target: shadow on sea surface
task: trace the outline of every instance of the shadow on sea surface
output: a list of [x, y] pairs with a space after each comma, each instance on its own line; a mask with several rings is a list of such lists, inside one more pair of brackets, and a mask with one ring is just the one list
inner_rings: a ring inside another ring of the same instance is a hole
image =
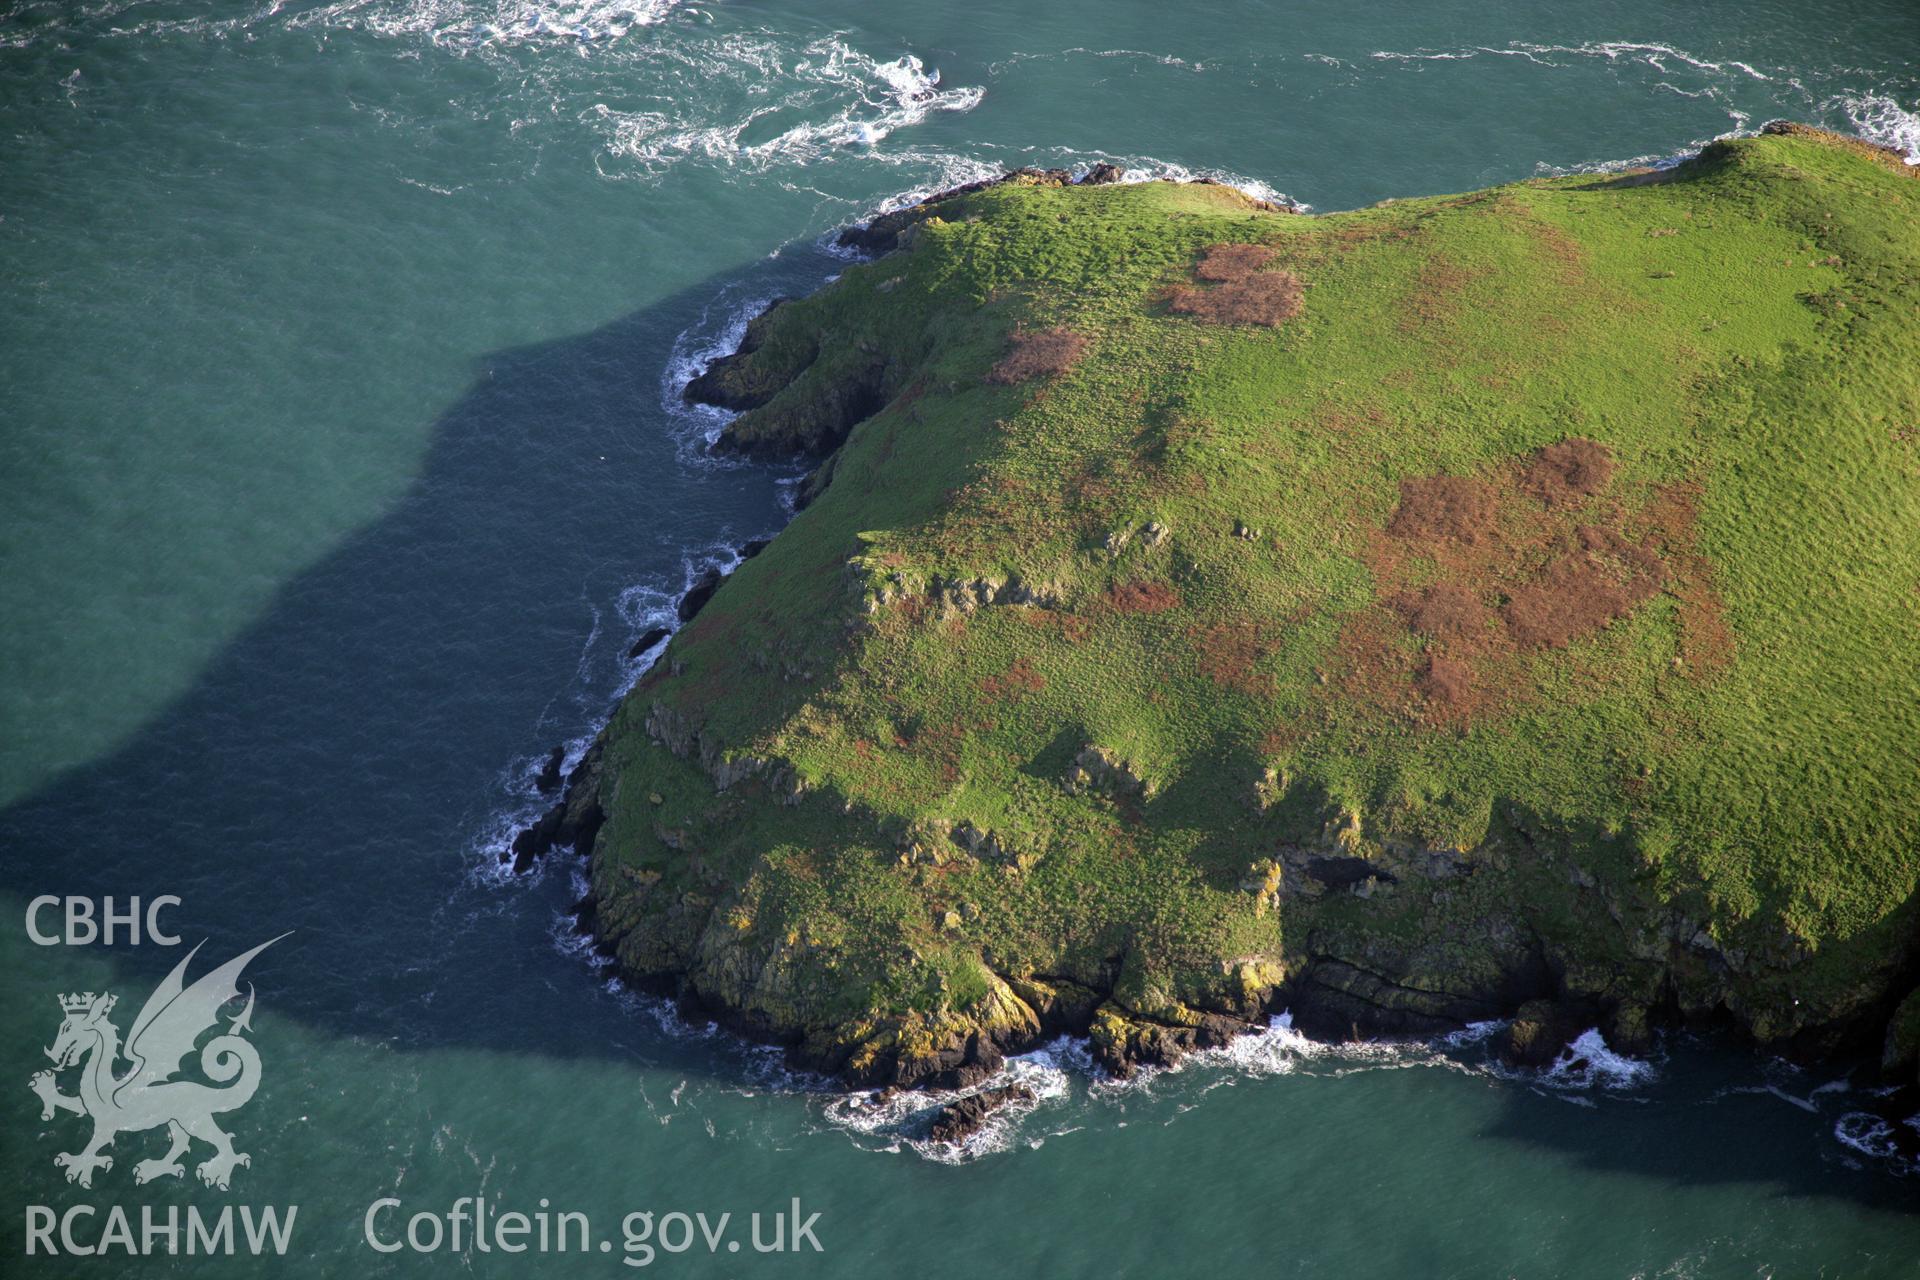
[[[611, 708], [631, 639], [617, 603], [635, 585], [677, 593], [689, 555], [771, 531], [784, 520], [778, 470], [706, 460], [687, 440], [698, 426], [663, 407], [662, 367], [682, 333], [718, 333], [731, 311], [776, 292], [806, 292], [836, 268], [823, 252], [799, 245], [741, 278], [711, 280], [587, 334], [485, 356], [470, 389], [438, 419], [420, 474], [394, 509], [283, 586], [266, 612], [202, 672], [192, 690], [110, 756], [75, 769], [0, 815], [0, 893], [21, 905], [39, 894], [183, 899], [166, 920], [189, 943], [210, 939], [195, 972], [287, 929], [295, 934], [255, 963], [275, 1010], [341, 1033], [412, 1045], [471, 1044], [581, 1055], [606, 1049], [605, 1003], [579, 961], [557, 954], [548, 935], [574, 893], [558, 864], [530, 885], [498, 886], [477, 875], [480, 837], [513, 801], [509, 783], [554, 744], [593, 731]], [[109, 953], [130, 987], [150, 987], [183, 953], [166, 947], [121, 947]]]
[[[0, 815], [0, 895], [17, 908], [34, 895], [181, 897], [168, 922], [189, 943], [209, 939], [196, 973], [268, 937], [295, 931], [251, 969], [271, 1010], [325, 1031], [418, 1050], [473, 1047], [554, 1057], [606, 1056], [723, 1077], [732, 1068], [701, 1041], [637, 1036], [582, 963], [553, 945], [554, 927], [576, 894], [563, 863], [505, 887], [485, 877], [481, 837], [514, 802], [508, 779], [529, 777], [550, 746], [597, 729], [619, 687], [619, 664], [637, 628], [615, 610], [628, 587], [680, 588], [690, 554], [768, 532], [784, 520], [780, 470], [711, 463], [686, 446], [687, 423], [662, 407], [662, 365], [683, 333], [717, 334], [729, 313], [812, 287], [835, 268], [828, 256], [802, 246], [739, 276], [699, 285], [590, 333], [484, 357], [472, 388], [440, 418], [421, 473], [397, 508], [285, 585], [268, 611], [202, 673], [194, 689], [112, 756], [76, 769]], [[1757, 1182], [1795, 1196], [1851, 1195], [1876, 1205], [1911, 1204], [1913, 1187], [1885, 1177], [1838, 1176], [1820, 1127], [1807, 1125], [1804, 1144], [1734, 1139], [1758, 1114], [1744, 1101], [1685, 1126], [1696, 1139], [1677, 1149], [1644, 1113], [1623, 1125], [1620, 1106], [1569, 1110], [1564, 1123], [1542, 1125], [1525, 1086], [1512, 1085], [1504, 1122], [1485, 1136], [1547, 1145], [1594, 1166], [1689, 1182]], [[108, 952], [130, 999], [144, 994], [182, 955], [178, 948], [120, 946]], [[1650, 1108], [1709, 1105], [1685, 1085]], [[1697, 1140], [1724, 1123], [1729, 1141]], [[1690, 1049], [1668, 1073], [1685, 1077]], [[1708, 1074], [1725, 1083], [1724, 1054]]]

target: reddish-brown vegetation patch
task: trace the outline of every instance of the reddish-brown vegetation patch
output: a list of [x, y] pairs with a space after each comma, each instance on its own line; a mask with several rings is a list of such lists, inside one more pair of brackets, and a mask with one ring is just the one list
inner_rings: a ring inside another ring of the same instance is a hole
[[1575, 437], [1541, 449], [1522, 474], [1522, 488], [1550, 508], [1575, 505], [1606, 488], [1614, 474], [1615, 466], [1611, 451], [1593, 440]]
[[1265, 657], [1269, 647], [1260, 627], [1254, 622], [1234, 621], [1193, 628], [1187, 632], [1187, 638], [1194, 648], [1200, 672], [1221, 686], [1254, 696], [1267, 696], [1273, 692], [1274, 684], [1271, 674], [1258, 670], [1258, 663]]
[[1205, 288], [1177, 287], [1170, 296], [1170, 309], [1177, 314], [1191, 315], [1200, 322], [1223, 325], [1276, 327], [1302, 313], [1304, 293], [1300, 279], [1287, 270], [1257, 272], [1239, 280]]
[[1443, 254], [1433, 253], [1423, 261], [1411, 289], [1402, 300], [1397, 326], [1404, 333], [1414, 333], [1447, 320], [1459, 311], [1461, 294], [1469, 284], [1488, 273], [1483, 269], [1469, 269]]
[[1465, 661], [1439, 652], [1430, 652], [1416, 681], [1420, 691], [1429, 701], [1451, 708], [1464, 708], [1474, 696], [1476, 680], [1473, 670]]
[[1513, 643], [1521, 648], [1559, 648], [1624, 616], [1658, 591], [1663, 576], [1657, 556], [1610, 530], [1585, 526], [1577, 532], [1578, 546], [1548, 564], [1540, 573], [1512, 590], [1501, 613]]
[[[1626, 617], [1664, 590], [1678, 602], [1682, 666], [1699, 675], [1726, 663], [1733, 643], [1711, 584], [1710, 565], [1693, 549], [1694, 489], [1674, 485], [1636, 511], [1603, 494], [1613, 477], [1613, 457], [1593, 441], [1567, 440], [1512, 464], [1473, 476], [1437, 475], [1404, 481], [1399, 505], [1384, 527], [1367, 536], [1361, 554], [1377, 585], [1379, 604], [1356, 612], [1344, 622], [1334, 668], [1341, 697], [1393, 714], [1411, 712], [1433, 724], [1461, 725], [1523, 705], [1531, 696], [1532, 654], [1565, 647]], [[1606, 662], [1594, 668], [1597, 680], [1609, 679]]]
[[1111, 608], [1121, 613], [1157, 614], [1176, 608], [1182, 603], [1178, 590], [1163, 582], [1144, 580], [1134, 580], [1112, 585], [1106, 593], [1106, 601]]
[[1680, 629], [1680, 657], [1687, 674], [1701, 678], [1723, 668], [1735, 656], [1735, 637], [1726, 623], [1711, 564], [1697, 549], [1694, 534], [1699, 486], [1688, 481], [1659, 489], [1641, 517], [1652, 537], [1663, 545], [1668, 572], [1668, 590], [1677, 600]]
[[1475, 592], [1454, 582], [1438, 582], [1416, 591], [1401, 592], [1389, 600], [1389, 607], [1403, 618], [1410, 630], [1435, 639], [1469, 641], [1479, 639], [1493, 615]]
[[1038, 630], [1055, 630], [1066, 643], [1077, 645], [1084, 642], [1092, 632], [1092, 622], [1085, 616], [1054, 609], [1022, 609], [1014, 612], [1028, 625]]
[[1025, 694], [1043, 691], [1047, 684], [1044, 676], [1034, 669], [1029, 660], [1023, 657], [1014, 661], [1008, 671], [999, 675], [986, 677], [980, 683], [982, 693], [991, 699], [998, 700], [1017, 698]]
[[1051, 328], [1039, 330], [1020, 330], [1010, 335], [1007, 352], [988, 374], [988, 382], [1010, 385], [1042, 377], [1056, 377], [1072, 369], [1085, 352], [1088, 342], [1084, 336], [1065, 328]]
[[1493, 492], [1485, 482], [1473, 477], [1442, 474], [1402, 481], [1401, 503], [1388, 524], [1389, 532], [1404, 539], [1451, 539], [1472, 545], [1491, 532], [1497, 514]]
[[1194, 270], [1195, 279], [1216, 283], [1226, 283], [1243, 280], [1267, 265], [1275, 255], [1275, 250], [1268, 245], [1239, 243], [1224, 243], [1208, 247]]
[[1337, 677], [1335, 686], [1343, 704], [1393, 711], [1403, 710], [1411, 699], [1416, 668], [1407, 645], [1405, 628], [1385, 610], [1365, 607], [1348, 615], [1342, 622], [1332, 657], [1332, 673]]

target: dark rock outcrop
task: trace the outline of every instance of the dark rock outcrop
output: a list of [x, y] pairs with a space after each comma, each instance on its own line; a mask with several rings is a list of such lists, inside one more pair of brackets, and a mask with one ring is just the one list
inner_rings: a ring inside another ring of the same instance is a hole
[[551, 794], [558, 790], [563, 780], [562, 770], [565, 754], [564, 746], [556, 744], [535, 779], [536, 790], [542, 794]]
[[1594, 1023], [1593, 1019], [1572, 1008], [1551, 1000], [1539, 999], [1524, 1003], [1496, 1039], [1495, 1048], [1502, 1061], [1511, 1067], [1545, 1068], [1557, 1061], [1573, 1040]]
[[605, 740], [603, 735], [587, 751], [580, 762], [568, 776], [563, 798], [532, 825], [519, 833], [508, 850], [499, 855], [502, 863], [511, 863], [513, 874], [523, 874], [555, 847], [567, 847], [583, 854], [589, 850], [605, 819], [598, 794]]
[[1225, 1046], [1237, 1037], [1257, 1029], [1255, 1024], [1219, 1013], [1197, 1013], [1193, 1022], [1176, 1025], [1133, 1015], [1111, 1002], [1096, 1009], [1089, 1032], [1094, 1061], [1114, 1077], [1127, 1078], [1141, 1067], [1169, 1067], [1194, 1051]]
[[[1076, 179], [1070, 169], [1022, 167], [997, 177], [961, 185], [941, 191], [913, 205], [879, 214], [865, 223], [844, 228], [835, 241], [839, 246], [877, 256], [898, 248], [903, 232], [934, 215], [941, 203], [1007, 183], [1038, 186], [1076, 186]], [[1123, 167], [1103, 162], [1094, 165], [1077, 182], [1084, 185], [1105, 185], [1124, 181], [1127, 172]]]
[[690, 588], [679, 600], [676, 610], [677, 617], [683, 623], [691, 621], [710, 599], [724, 580], [724, 576], [718, 568], [709, 567], [699, 574]]
[[1034, 1102], [1037, 1096], [1025, 1085], [1013, 1084], [1004, 1087], [983, 1091], [960, 1098], [942, 1107], [933, 1121], [930, 1136], [935, 1143], [957, 1145], [978, 1132], [992, 1113], [1010, 1104]]
[[1303, 1033], [1329, 1042], [1379, 1037], [1427, 1036], [1452, 1032], [1472, 1022], [1499, 1018], [1524, 1000], [1552, 990], [1552, 977], [1543, 968], [1491, 976], [1491, 980], [1448, 973], [1431, 975], [1376, 971], [1337, 957], [1319, 957], [1289, 984], [1288, 1001], [1297, 1028]]
[[1397, 877], [1365, 858], [1350, 856], [1317, 856], [1308, 860], [1304, 869], [1306, 874], [1322, 884], [1332, 888], [1347, 888], [1372, 880], [1379, 880], [1389, 884], [1397, 883]]
[[868, 347], [843, 356], [830, 376], [815, 371], [802, 382], [806, 370], [796, 371], [788, 382], [802, 384], [796, 393], [767, 406], [764, 412], [738, 418], [723, 428], [713, 447], [715, 451], [762, 459], [802, 456], [823, 457], [839, 448], [853, 428], [885, 407], [895, 394], [901, 373], [884, 353]]
[[683, 397], [690, 403], [706, 404], [738, 412], [760, 407], [785, 385], [778, 380], [756, 377], [747, 359], [764, 345], [776, 310], [790, 299], [777, 297], [749, 321], [739, 344], [733, 352], [716, 358], [683, 389]]
[[639, 658], [671, 635], [671, 629], [664, 627], [654, 627], [643, 633], [630, 648], [627, 654], [628, 660], [634, 660]]

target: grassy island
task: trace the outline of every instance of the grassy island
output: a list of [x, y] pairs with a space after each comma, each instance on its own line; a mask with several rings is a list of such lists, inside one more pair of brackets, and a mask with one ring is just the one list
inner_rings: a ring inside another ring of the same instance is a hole
[[1584, 1025], [1631, 1050], [1663, 1019], [1722, 1020], [1773, 1047], [1816, 1053], [1869, 1044], [1911, 1080], [1920, 1027], [1920, 749], [1920, 180], [1891, 153], [1809, 129], [1780, 125], [1661, 172], [1556, 178], [1308, 217], [1215, 185], [1079, 183], [1028, 173], [917, 205], [861, 231], [877, 254], [813, 296], [776, 305], [692, 392], [738, 409], [722, 448], [821, 458], [794, 522], [723, 584], [627, 698], [571, 783], [565, 824], [591, 856], [590, 925], [621, 968], [862, 1083], [969, 1083], [1044, 1034], [1082, 1033], [1117, 1072], [1219, 1041], [1282, 1006], [1318, 1035], [1424, 1034], [1515, 1012], [1511, 1051], [1549, 1055]]

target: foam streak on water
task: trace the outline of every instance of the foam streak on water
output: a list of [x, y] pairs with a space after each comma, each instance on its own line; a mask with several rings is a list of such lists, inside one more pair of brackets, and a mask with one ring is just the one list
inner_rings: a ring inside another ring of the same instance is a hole
[[[1735, 136], [1751, 132], [1757, 116], [1750, 90], [1767, 85], [1760, 122], [1772, 115], [1811, 119], [1899, 151], [1910, 164], [1920, 164], [1920, 102], [1903, 103], [1890, 92], [1872, 91], [1816, 96], [1790, 68], [1772, 67], [1764, 71], [1752, 61], [1732, 57], [1709, 58], [1661, 41], [1609, 40], [1567, 44], [1515, 41], [1503, 46], [1476, 45], [1450, 49], [1376, 50], [1368, 56], [1379, 64], [1463, 63], [1483, 58], [1514, 58], [1548, 69], [1574, 67], [1586, 61], [1644, 78], [1646, 89], [1717, 104], [1733, 127], [1715, 136]], [[1703, 136], [1674, 151], [1560, 167], [1540, 164], [1541, 173], [1601, 171], [1679, 160], [1714, 139]]]
[[678, 49], [670, 53], [704, 75], [724, 80], [756, 79], [758, 93], [720, 118], [690, 118], [680, 99], [667, 99], [640, 109], [597, 101], [581, 116], [605, 137], [610, 160], [603, 171], [607, 176], [655, 178], [690, 158], [759, 173], [774, 167], [800, 167], [846, 148], [872, 148], [898, 130], [919, 123], [934, 112], [966, 112], [979, 104], [985, 92], [978, 87], [943, 88], [939, 74], [910, 53], [888, 61], [863, 54], [836, 37], [812, 41], [795, 55], [770, 41], [738, 36], [703, 48]]

